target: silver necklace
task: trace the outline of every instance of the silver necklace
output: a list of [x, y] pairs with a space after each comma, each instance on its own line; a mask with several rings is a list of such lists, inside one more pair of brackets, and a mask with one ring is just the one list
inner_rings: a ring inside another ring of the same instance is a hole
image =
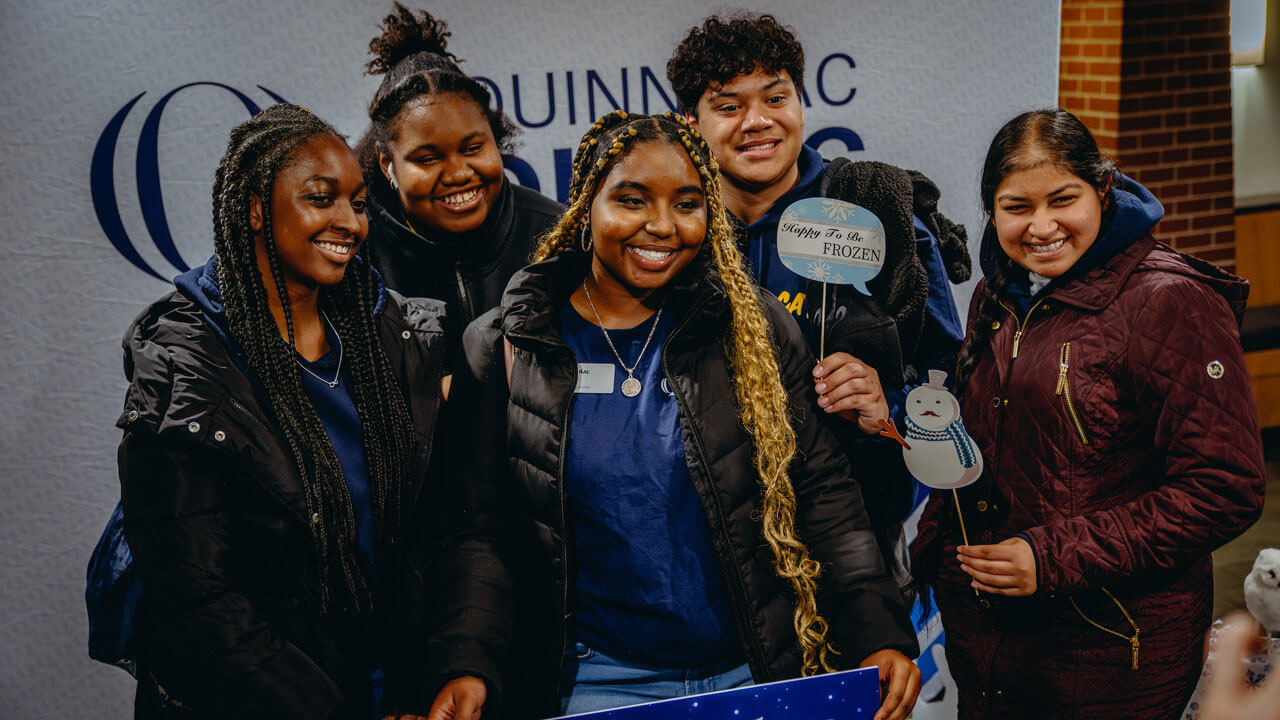
[[587, 300], [607, 343], [621, 367], [627, 372], [627, 377], [621, 384], [622, 395], [632, 398], [640, 394], [642, 387], [642, 382], [634, 377], [634, 372], [639, 365], [656, 330], [662, 310], [661, 305], [654, 317], [652, 326], [634, 365], [628, 369], [614, 345], [592, 300], [585, 279], [582, 286]]
[[327, 317], [323, 310], [320, 310], [321, 317], [331, 330], [337, 342], [339, 355], [334, 377], [331, 381], [319, 375], [313, 371], [300, 359], [295, 349], [294, 359], [302, 369], [331, 388], [336, 388], [340, 381], [340, 375], [343, 356], [343, 351], [341, 339], [332, 323]]

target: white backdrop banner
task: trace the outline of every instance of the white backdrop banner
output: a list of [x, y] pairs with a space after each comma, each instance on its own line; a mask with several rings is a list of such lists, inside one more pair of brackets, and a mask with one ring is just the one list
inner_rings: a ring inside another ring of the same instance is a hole
[[[379, 79], [362, 75], [368, 45], [390, 3], [319, 0], [196, 2], [192, 0], [5, 0], [0, 5], [0, 147], [4, 181], [0, 195], [0, 390], [4, 408], [0, 444], [0, 716], [18, 718], [122, 718], [131, 714], [132, 681], [123, 673], [87, 659], [83, 587], [87, 557], [118, 496], [114, 451], [120, 435], [113, 425], [124, 395], [119, 338], [134, 315], [171, 287], [170, 278], [211, 254], [210, 193], [213, 173], [231, 127], [280, 98], [307, 106], [356, 140], [367, 125], [366, 107]], [[985, 146], [1000, 124], [1018, 111], [1055, 103], [1060, 4], [1055, 0], [790, 0], [744, 3], [748, 9], [772, 12], [796, 31], [807, 52], [805, 79], [806, 137], [826, 154], [880, 160], [925, 172], [942, 188], [942, 210], [978, 235], [977, 179]], [[510, 171], [522, 183], [557, 198], [566, 192], [571, 154], [595, 117], [616, 107], [645, 113], [674, 109], [675, 99], [665, 78], [665, 61], [688, 28], [726, 6], [692, 0], [485, 0], [441, 0], [430, 7], [453, 31], [450, 47], [524, 131]], [[954, 692], [944, 692], [935, 630], [923, 630], [925, 690], [916, 718], [954, 717]], [[956, 292], [963, 308], [971, 289]]]

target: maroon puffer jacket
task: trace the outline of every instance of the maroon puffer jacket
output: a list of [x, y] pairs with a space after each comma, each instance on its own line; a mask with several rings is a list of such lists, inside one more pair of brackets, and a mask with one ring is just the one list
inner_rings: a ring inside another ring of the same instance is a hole
[[1247, 528], [1260, 514], [1265, 480], [1256, 413], [1237, 333], [1248, 284], [1201, 261], [1180, 254], [1148, 237], [1040, 300], [1020, 319], [1010, 312], [998, 325], [963, 394], [964, 422], [984, 453], [985, 475], [958, 495], [971, 544], [989, 544], [1022, 534], [1034, 548], [1039, 588], [1031, 598], [978, 597], [955, 557], [961, 534], [951, 493], [935, 491], [924, 511], [915, 548], [916, 576], [932, 584], [945, 627], [948, 662], [960, 688], [961, 718], [1174, 718], [1183, 707], [1199, 673], [1203, 635], [1209, 625], [1212, 605], [1212, 551]]

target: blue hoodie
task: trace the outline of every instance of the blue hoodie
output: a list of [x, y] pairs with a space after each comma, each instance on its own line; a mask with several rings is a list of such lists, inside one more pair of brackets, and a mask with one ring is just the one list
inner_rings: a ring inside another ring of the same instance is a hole
[[[364, 560], [373, 568], [375, 542], [373, 510], [367, 475], [366, 459], [362, 441], [362, 427], [350, 385], [349, 364], [339, 371], [340, 339], [329, 323], [325, 328], [331, 351], [313, 362], [307, 361], [299, 355], [295, 356], [300, 365], [311, 370], [299, 372], [303, 388], [317, 413], [341, 466], [352, 502], [357, 528], [357, 545]], [[267, 393], [254, 373], [250, 371], [240, 350], [229, 334], [225, 309], [217, 279], [214, 258], [204, 265], [190, 270], [174, 279], [175, 285], [182, 294], [199, 304], [210, 325], [219, 335], [242, 373], [249, 379], [260, 402], [265, 407], [271, 407]], [[385, 288], [381, 288], [375, 310], [375, 316], [381, 312], [386, 302]], [[339, 384], [330, 387], [323, 377], [336, 378]]]
[[[1027, 271], [1014, 264], [1014, 276], [1006, 288], [1005, 295], [1017, 301], [1024, 314], [1037, 298], [1045, 296], [1073, 279], [1103, 263], [1136, 241], [1145, 237], [1164, 214], [1164, 207], [1151, 192], [1132, 179], [1116, 170], [1111, 195], [1112, 205], [1104, 214], [1101, 231], [1094, 242], [1069, 270], [1051, 281], [1033, 294]], [[998, 261], [1009, 259], [1000, 244], [992, 222], [988, 221], [982, 240], [980, 255], [980, 264], [985, 277], [990, 280], [995, 271]]]

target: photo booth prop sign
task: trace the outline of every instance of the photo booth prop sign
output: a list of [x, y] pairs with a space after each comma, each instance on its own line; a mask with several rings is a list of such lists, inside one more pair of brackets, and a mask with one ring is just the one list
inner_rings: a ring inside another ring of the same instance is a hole
[[574, 720], [782, 720], [786, 718], [806, 718], [810, 720], [871, 720], [880, 704], [878, 668], [870, 667], [817, 676], [702, 694], [601, 711], [565, 716]]
[[865, 284], [878, 275], [884, 263], [885, 239], [883, 224], [871, 211], [852, 203], [830, 198], [806, 198], [791, 204], [784, 212], [779, 222], [777, 238], [779, 256], [785, 266], [801, 276], [821, 282], [853, 286], [864, 295], [872, 295]]
[[851, 285], [866, 296], [872, 295], [866, 283], [878, 275], [884, 264], [885, 236], [883, 224], [871, 211], [855, 204], [832, 198], [806, 198], [791, 204], [784, 212], [779, 222], [776, 238], [779, 256], [785, 267], [803, 277], [822, 283], [822, 300], [820, 308], [819, 358], [825, 357], [826, 293], [828, 284]]

